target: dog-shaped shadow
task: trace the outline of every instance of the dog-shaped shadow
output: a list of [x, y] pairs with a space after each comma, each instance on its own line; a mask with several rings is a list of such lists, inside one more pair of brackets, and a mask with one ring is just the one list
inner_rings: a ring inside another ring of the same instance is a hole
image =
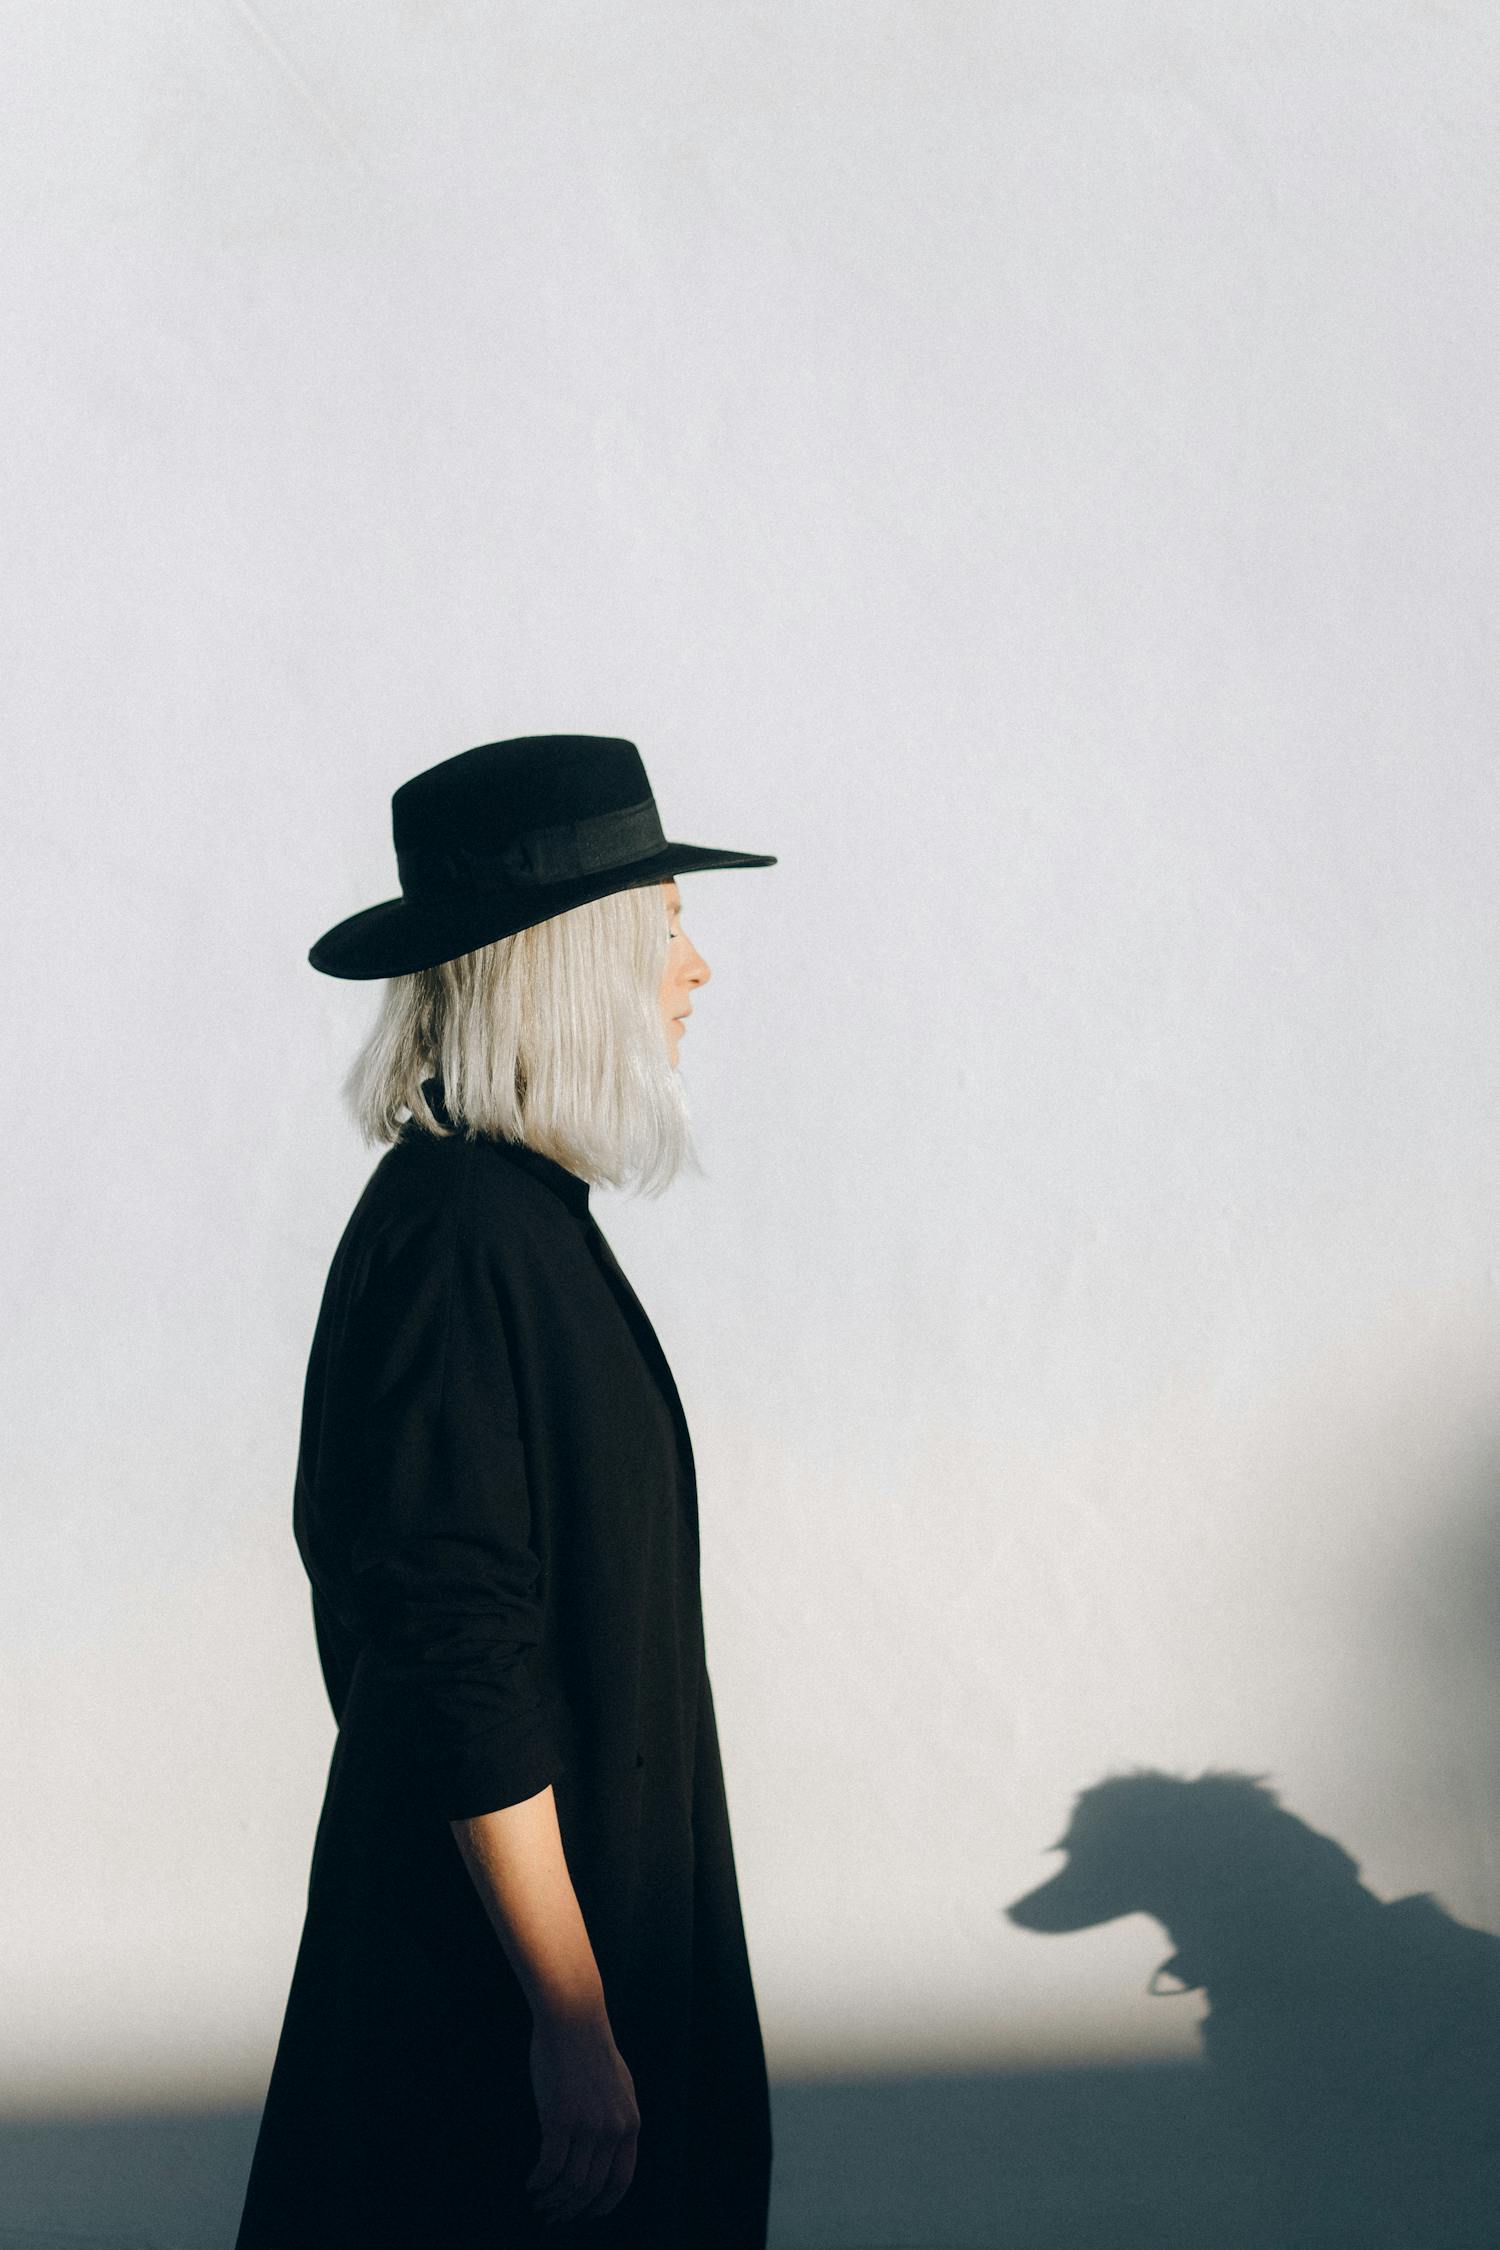
[[1500, 2243], [1500, 1938], [1456, 1921], [1427, 1893], [1384, 1903], [1359, 1882], [1359, 1864], [1335, 1842], [1283, 1809], [1263, 1777], [1212, 1770], [1193, 1780], [1147, 1769], [1107, 1778], [1079, 1795], [1059, 1848], [1068, 1858], [1059, 1873], [1006, 1908], [1010, 1921], [1035, 1932], [1075, 1932], [1140, 1912], [1162, 1923], [1176, 1950], [1152, 1977], [1151, 1990], [1205, 1994], [1200, 2038], [1215, 2082], [1260, 2153], [1277, 2249], [1494, 2250]]

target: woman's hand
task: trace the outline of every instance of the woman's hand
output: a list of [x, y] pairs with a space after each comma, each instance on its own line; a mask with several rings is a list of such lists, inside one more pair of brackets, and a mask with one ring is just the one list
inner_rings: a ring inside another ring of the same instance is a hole
[[542, 2134], [538, 2158], [525, 2184], [537, 2214], [550, 2225], [583, 2216], [602, 2217], [619, 2203], [634, 2177], [639, 2117], [632, 2077], [614, 2042], [607, 2018], [600, 2012], [583, 2017], [535, 2015], [529, 2065]]

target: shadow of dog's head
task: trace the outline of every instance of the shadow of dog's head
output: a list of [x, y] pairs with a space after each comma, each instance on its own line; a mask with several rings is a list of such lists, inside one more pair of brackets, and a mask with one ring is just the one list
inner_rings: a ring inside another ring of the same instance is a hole
[[1212, 1770], [1192, 1780], [1149, 1768], [1106, 1778], [1078, 1795], [1066, 1832], [1052, 1848], [1067, 1853], [1066, 1865], [1053, 1877], [1006, 1908], [1009, 1920], [1032, 1931], [1059, 1933], [1086, 1930], [1138, 1911], [1170, 1926], [1202, 1909], [1273, 1893], [1358, 1889], [1359, 1866], [1341, 1847], [1283, 1809], [1263, 1776]]

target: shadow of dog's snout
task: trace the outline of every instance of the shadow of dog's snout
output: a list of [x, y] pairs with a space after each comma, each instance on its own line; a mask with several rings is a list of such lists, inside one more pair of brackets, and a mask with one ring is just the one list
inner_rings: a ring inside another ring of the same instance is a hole
[[1062, 1934], [1082, 1931], [1118, 1918], [1131, 1910], [1130, 1904], [1107, 1886], [1093, 1880], [1079, 1867], [1073, 1864], [1005, 1907], [1005, 1914], [1012, 1923], [1033, 1932]]
[[1029, 1931], [1061, 1934], [1087, 1930], [1139, 1911], [1152, 1911], [1161, 1888], [1162, 1863], [1173, 1855], [1164, 1846], [1180, 1814], [1184, 1792], [1191, 1801], [1192, 1787], [1150, 1769], [1110, 1778], [1079, 1795], [1066, 1831], [1050, 1849], [1066, 1856], [1060, 1872], [1011, 1903], [1004, 1910], [1010, 1922]]

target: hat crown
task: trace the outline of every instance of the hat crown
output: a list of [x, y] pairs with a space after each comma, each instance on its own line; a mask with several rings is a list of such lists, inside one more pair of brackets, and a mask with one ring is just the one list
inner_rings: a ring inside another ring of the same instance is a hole
[[393, 838], [398, 854], [410, 846], [463, 844], [494, 850], [533, 829], [548, 828], [653, 802], [651, 788], [637, 745], [620, 738], [573, 735], [516, 737], [466, 750], [415, 775], [398, 788], [391, 799]]
[[416, 900], [505, 886], [524, 889], [562, 883], [654, 856], [667, 845], [637, 746], [619, 738], [547, 736], [516, 738], [463, 752], [404, 783], [392, 799], [393, 830], [403, 896]]

